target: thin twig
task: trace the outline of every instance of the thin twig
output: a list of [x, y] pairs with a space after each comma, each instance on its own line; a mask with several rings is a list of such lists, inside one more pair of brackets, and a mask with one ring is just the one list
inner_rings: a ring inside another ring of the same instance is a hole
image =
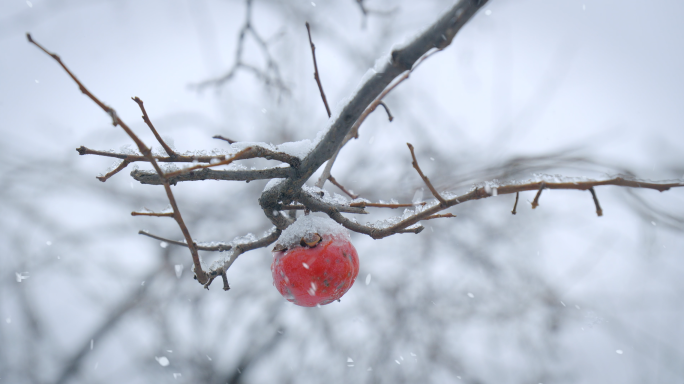
[[[143, 230], [141, 230], [137, 233], [169, 244], [185, 247], [187, 247], [187, 243], [182, 241], [178, 241], [172, 240], [155, 235]], [[215, 246], [205, 246], [199, 245], [195, 242], [195, 247], [199, 250], [204, 251], [219, 252], [223, 252], [232, 249], [232, 246], [227, 244], [222, 244]]]
[[592, 196], [593, 200], [595, 204], [597, 216], [601, 217], [603, 214], [602, 210], [599, 203], [597, 196], [593, 187], [592, 186], [589, 190]]
[[131, 211], [131, 216], [145, 216], [164, 217], [173, 217], [173, 212], [158, 213], [156, 212], [137, 212], [133, 211], [132, 213]]
[[172, 158], [177, 157], [177, 153], [170, 148], [161, 137], [153, 125], [146, 112], [143, 101], [137, 96], [132, 98], [139, 106], [143, 114], [142, 118], [151, 130], [153, 134], [157, 140], [164, 149], [168, 155], [168, 156]]
[[228, 283], [226, 272], [224, 272], [220, 275], [222, 276], [223, 284], [223, 289], [224, 291], [228, 291], [230, 288], [229, 284]]
[[[337, 205], [331, 205], [340, 212], [356, 214], [369, 214], [361, 207], [351, 206]], [[283, 211], [296, 210], [307, 210], [308, 208], [303, 205], [284, 205], [279, 209]]]
[[[253, 242], [248, 243], [236, 244], [233, 248], [229, 257], [225, 260], [223, 265], [209, 272], [209, 275], [211, 279], [205, 286], [208, 290], [208, 284], [210, 284], [214, 277], [225, 274], [230, 267], [241, 254], [255, 249], [267, 247], [268, 246], [277, 240], [282, 232], [278, 228], [274, 228], [263, 237]], [[227, 276], [224, 282], [224, 291], [227, 284]]]
[[413, 228], [408, 228], [397, 230], [396, 234], [397, 233], [409, 233], [418, 234], [424, 230], [424, 226], [420, 225]]
[[446, 205], [446, 200], [438, 193], [429, 180], [427, 176], [424, 175], [418, 164], [414, 151], [414, 147], [408, 142], [407, 145], [410, 150], [413, 161], [412, 164], [423, 180], [424, 182], [430, 190], [433, 195], [440, 203], [440, 205]]
[[385, 110], [388, 116], [389, 122], [392, 122], [394, 118], [389, 108], [384, 101], [380, 101], [378, 104], [384, 107]]
[[516, 192], [516, 196], [514, 206], [511, 212], [514, 215], [516, 215], [516, 210], [519, 198], [519, 192]]
[[127, 160], [123, 160], [115, 169], [109, 172], [105, 175], [96, 177], [99, 181], [104, 182], [105, 182], [114, 175], [127, 167], [127, 166], [131, 162]]
[[331, 117], [331, 111], [328, 104], [323, 88], [320, 78], [319, 73], [317, 66], [315, 51], [315, 46], [312, 40], [310, 26], [308, 22], [305, 23], [307, 29], [309, 41], [310, 43], [313, 60], [314, 68], [314, 79], [316, 80], [321, 96], [322, 100], [324, 104], [329, 118]]
[[[277, 61], [272, 56], [269, 50], [268, 42], [256, 31], [252, 24], [252, 6], [253, 0], [245, 0], [245, 20], [243, 25], [239, 32], [234, 64], [225, 74], [216, 78], [207, 80], [193, 86], [200, 90], [208, 86], [218, 87], [229, 81], [241, 70], [253, 73], [258, 79], [262, 81], [268, 86], [272, 86], [285, 93], [290, 92], [282, 78]], [[243, 61], [243, 57], [245, 42], [248, 35], [252, 37], [259, 47], [266, 60], [266, 68], [262, 69], [258, 68]]]
[[[360, 224], [345, 217], [331, 207], [309, 195], [300, 193], [297, 198], [301, 202], [313, 210], [323, 212], [349, 230], [367, 235], [375, 239], [379, 239], [399, 233], [406, 233], [406, 229], [447, 208], [470, 201], [493, 197], [483, 188], [477, 188], [465, 194], [446, 200], [446, 205], [435, 205], [410, 216], [389, 227], [377, 228]], [[515, 183], [507, 185], [502, 185], [497, 188], [498, 195], [517, 193], [524, 191], [532, 191], [544, 189], [577, 190], [585, 191], [597, 186], [612, 185], [624, 187], [652, 189], [662, 191], [677, 187], [684, 187], [684, 181], [674, 182], [644, 182], [633, 179], [621, 177], [616, 177], [611, 179], [574, 182], [546, 182], [542, 181], [523, 184]]]
[[[293, 168], [289, 167], [278, 167], [253, 170], [219, 170], [207, 169], [177, 176], [168, 179], [170, 184], [174, 186], [177, 182], [188, 181], [213, 180], [238, 181], [244, 181], [249, 182], [253, 180], [258, 180], [278, 178], [286, 178], [292, 176], [293, 172]], [[149, 171], [141, 170], [133, 170], [130, 174], [134, 179], [143, 184], [158, 185], [162, 184], [158, 174]]]
[[425, 60], [441, 50], [441, 49], [428, 52], [419, 58], [412, 67], [411, 69], [404, 71], [403, 75], [391, 82], [364, 110], [343, 139], [341, 144], [327, 162], [321, 175], [315, 185], [320, 188], [324, 187], [325, 181], [329, 180], [332, 168], [341, 149], [353, 138], [358, 138], [358, 129], [370, 113], [372, 113], [382, 102], [388, 114], [390, 122], [394, 119], [390, 113], [388, 108], [382, 101], [385, 96], [394, 89], [402, 82], [407, 79], [414, 70]]
[[394, 209], [401, 208], [405, 208], [417, 206], [422, 206], [426, 205], [426, 202], [423, 202], [411, 204], [397, 204], [375, 203], [365, 202], [361, 202], [351, 203], [350, 206], [353, 207], [358, 207], [363, 208], [368, 207], [389, 208]]
[[[268, 160], [277, 160], [289, 164], [295, 168], [300, 164], [301, 160], [296, 157], [283, 152], [279, 152], [258, 146], [251, 146], [251, 151], [242, 155], [240, 159], [259, 158], [264, 158]], [[211, 163], [217, 161], [222, 161], [227, 159], [226, 155], [212, 156], [178, 155], [176, 157], [164, 156], [153, 156], [157, 162], [182, 163]], [[82, 146], [76, 149], [80, 155], [95, 155], [104, 157], [119, 158], [117, 159], [127, 160], [131, 163], [136, 162], [148, 162], [147, 157], [140, 155], [135, 155], [94, 150]]]
[[60, 58], [56, 54], [52, 54], [32, 39], [31, 35], [27, 33], [28, 41], [36, 46], [57, 61], [78, 86], [81, 92], [85, 94], [112, 118], [112, 125], [121, 127], [135, 143], [141, 153], [150, 163], [161, 178], [166, 194], [174, 213], [174, 217], [184, 236], [190, 250], [198, 279], [200, 283], [205, 283], [208, 279], [205, 272], [202, 269], [201, 264], [197, 250], [193, 242], [189, 231], [183, 220], [172, 192], [168, 181], [164, 176], [163, 172], [154, 157], [151, 151], [123, 121], [118, 116], [115, 110], [107, 106], [103, 103], [88, 90], [62, 62]]
[[229, 158], [213, 163], [205, 165], [197, 165], [186, 168], [176, 171], [165, 174], [164, 173], [164, 177], [169, 178], [177, 176], [191, 172], [195, 170], [209, 168], [223, 165], [227, 165], [233, 162], [233, 161], [242, 159], [244, 154], [252, 150], [252, 147], [247, 147]]
[[448, 218], [457, 217], [457, 216], [450, 213], [445, 213], [447, 214], [437, 214], [429, 216], [423, 219], [424, 220], [428, 220], [440, 218]]
[[335, 178], [331, 175], [327, 178], [332, 184], [336, 186], [346, 194], [353, 199], [355, 199], [359, 197], [359, 196], [355, 194], [351, 191], [346, 189], [344, 186], [337, 182]]
[[229, 139], [229, 138], [224, 137], [220, 135], [216, 135], [211, 138], [218, 139], [226, 141], [230, 144], [236, 143], [237, 141]]
[[349, 133], [351, 138], [358, 138], [358, 130], [360, 126], [365, 120], [369, 114], [373, 112], [382, 102], [385, 97], [400, 84], [404, 81], [409, 78], [411, 73], [416, 70], [421, 63], [433, 55], [441, 51], [441, 49], [435, 49], [435, 50], [428, 52], [419, 58], [409, 70], [406, 70], [402, 76], [396, 79], [381, 92], [376, 98], [364, 111], [354, 124]]
[[372, 10], [366, 7], [364, 3], [365, 0], [356, 0], [356, 4], [357, 3], [363, 15], [362, 27], [365, 28], [366, 24], [366, 18], [371, 14], [375, 14], [381, 16], [388, 16], [396, 12], [400, 8], [396, 7], [389, 10]]
[[537, 193], [532, 203], [531, 204], [532, 209], [534, 209], [539, 206], [539, 199], [543, 190], [545, 187], [545, 183], [543, 182], [541, 182]]

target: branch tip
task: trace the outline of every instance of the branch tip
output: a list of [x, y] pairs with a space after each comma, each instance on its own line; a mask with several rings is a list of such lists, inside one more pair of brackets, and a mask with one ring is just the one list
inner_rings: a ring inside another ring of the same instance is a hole
[[516, 210], [519, 198], [519, 192], [516, 192], [516, 196], [514, 206], [512, 211], [510, 212], [514, 215], [516, 215]]
[[394, 118], [389, 108], [384, 101], [379, 101], [379, 105], [383, 106], [388, 116], [389, 123], [390, 122], [392, 122]]
[[539, 199], [543, 190], [546, 186], [547, 185], [543, 182], [540, 183], [539, 189], [532, 203], [531, 202], [532, 209], [534, 209], [539, 206]]
[[228, 291], [230, 288], [227, 278], [226, 272], [222, 272], [221, 274], [223, 282], [223, 289], [224, 291]]
[[337, 181], [332, 175], [328, 175], [328, 179], [332, 184], [336, 186], [346, 194], [353, 199], [355, 199], [359, 197], [359, 195], [354, 194], [352, 190], [347, 190], [344, 186], [337, 182]]
[[229, 139], [229, 138], [224, 137], [220, 135], [216, 135], [211, 138], [223, 140], [229, 143], [230, 144], [236, 143], [237, 141]]
[[323, 88], [320, 78], [319, 73], [317, 66], [317, 62], [315, 52], [315, 46], [312, 40], [310, 26], [308, 22], [306, 22], [305, 25], [307, 29], [308, 36], [312, 54], [314, 67], [314, 79], [316, 80], [320, 93], [323, 102], [327, 113], [329, 118], [331, 117], [331, 111], [328, 104]]
[[603, 212], [599, 203], [597, 196], [593, 187], [593, 186], [589, 188], [589, 190], [592, 196], [593, 200], [595, 204], [597, 216], [600, 217], [603, 215]]

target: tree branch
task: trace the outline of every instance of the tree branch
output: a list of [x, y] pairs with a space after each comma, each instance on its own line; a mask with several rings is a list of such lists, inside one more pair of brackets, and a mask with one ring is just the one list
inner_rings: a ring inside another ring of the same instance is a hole
[[224, 281], [224, 290], [228, 290], [229, 288], [227, 277], [225, 277], [226, 273], [228, 270], [239, 256], [244, 253], [255, 249], [267, 247], [278, 239], [282, 231], [274, 227], [270, 232], [260, 239], [253, 242], [245, 243], [232, 244], [230, 256], [225, 259], [222, 263], [218, 263], [209, 270], [210, 281], [205, 284], [205, 289], [209, 286], [215, 277], [222, 276]]
[[[168, 179], [170, 184], [174, 186], [177, 182], [188, 181], [211, 180], [240, 181], [247, 181], [290, 177], [293, 173], [293, 169], [289, 167], [281, 167], [277, 168], [269, 168], [261, 170], [220, 170], [204, 169], [176, 176]], [[143, 184], [156, 185], [162, 185], [159, 175], [154, 172], [139, 170], [133, 170], [130, 174], [134, 179]]]
[[81, 91], [86, 95], [111, 117], [113, 125], [121, 127], [135, 143], [142, 154], [150, 163], [159, 175], [174, 213], [174, 217], [184, 236], [190, 250], [198, 279], [202, 283], [207, 282], [207, 277], [205, 273], [202, 269], [198, 253], [195, 247], [188, 229], [184, 222], [168, 182], [165, 178], [162, 170], [153, 156], [151, 151], [118, 116], [115, 110], [107, 106], [91, 93], [72, 73], [62, 62], [60, 58], [56, 54], [52, 54], [32, 39], [31, 35], [27, 33], [28, 41], [36, 46], [57, 61], [78, 86]]
[[429, 180], [427, 176], [425, 176], [419, 166], [415, 155], [413, 146], [409, 143], [406, 144], [410, 150], [413, 161], [412, 164], [429, 189], [433, 195], [440, 203], [442, 205], [446, 204], [445, 199], [438, 193]]
[[382, 101], [386, 95], [394, 89], [405, 80], [409, 78], [410, 74], [425, 60], [442, 49], [441, 48], [428, 53], [427, 51], [415, 62], [411, 68], [405, 71], [402, 76], [395, 80], [392, 80], [390, 83], [360, 115], [344, 138], [342, 142], [327, 163], [316, 185], [317, 187], [322, 188], [325, 182], [330, 177], [331, 169], [341, 149], [353, 138], [358, 138], [358, 130], [369, 114], [373, 112], [380, 104], [384, 107], [388, 115], [390, 123], [393, 118], [386, 104]]
[[[252, 24], [252, 6], [253, 0], [245, 0], [245, 21], [239, 33], [234, 64], [224, 75], [213, 79], [206, 80], [193, 86], [200, 90], [206, 87], [211, 86], [218, 87], [229, 81], [236, 75], [239, 70], [243, 70], [251, 72], [268, 86], [273, 86], [282, 92], [290, 92], [282, 79], [278, 64], [269, 52], [267, 41], [256, 31]], [[266, 60], [266, 69], [263, 70], [245, 62], [243, 58], [244, 46], [247, 35], [251, 36], [257, 44]]]
[[[250, 151], [245, 151], [240, 157], [241, 160], [255, 158], [263, 158], [269, 160], [277, 160], [295, 167], [299, 166], [301, 159], [283, 152], [274, 151], [257, 145], [254, 145], [247, 148]], [[174, 157], [153, 156], [157, 162], [182, 163], [209, 163], [226, 160], [228, 155], [208, 156], [180, 155], [178, 154]], [[149, 162], [145, 156], [116, 153], [94, 150], [82, 146], [76, 149], [80, 155], [94, 155], [106, 157], [116, 158], [129, 161], [129, 163], [138, 162]]]
[[[369, 213], [362, 208], [350, 206], [337, 205], [333, 205], [327, 204], [336, 209], [340, 212], [356, 214], [366, 214]], [[279, 209], [283, 211], [294, 210], [305, 210], [310, 209], [304, 205], [285, 205]]]
[[169, 157], [173, 158], [177, 156], [177, 153], [170, 148], [160, 136], [157, 131], [154, 127], [145, 110], [143, 101], [137, 97], [131, 98], [138, 104], [143, 114], [142, 116], [143, 120], [148, 126], [157, 140], [166, 152]]
[[127, 166], [131, 162], [127, 160], [123, 160], [115, 169], [109, 172], [105, 175], [96, 177], [99, 181], [104, 182], [105, 182], [114, 175], [127, 167]]
[[511, 212], [514, 215], [516, 215], [516, 210], [519, 199], [519, 192], [516, 192], [516, 196], [514, 206]]
[[260, 204], [265, 211], [270, 211], [280, 201], [287, 203], [298, 193], [301, 187], [323, 163], [329, 160], [339, 150], [352, 127], [359, 119], [363, 113], [392, 82], [396, 77], [413, 68], [415, 63], [426, 53], [433, 49], [442, 49], [450, 44], [458, 30], [482, 7], [486, 4], [488, 0], [464, 0], [458, 2], [438, 20], [412, 41], [401, 48], [393, 51], [384, 67], [368, 79], [358, 90], [355, 95], [341, 110], [324, 136], [315, 147], [302, 162], [295, 177], [291, 177], [273, 188], [264, 192], [260, 198]]
[[[384, 227], [375, 227], [360, 224], [345, 217], [338, 211], [313, 197], [303, 192], [298, 195], [298, 200], [308, 207], [313, 211], [325, 212], [331, 218], [350, 230], [367, 235], [375, 239], [379, 239], [396, 234], [412, 232], [415, 225], [424, 220], [441, 217], [451, 217], [444, 215], [436, 215], [442, 210], [468, 201], [482, 199], [495, 195], [488, 192], [481, 186], [465, 194], [445, 200], [444, 204], [432, 204], [426, 208], [392, 225]], [[684, 187], [684, 182], [647, 182], [618, 176], [614, 178], [605, 180], [589, 180], [562, 182], [554, 182], [538, 181], [526, 183], [516, 183], [498, 186], [496, 195], [511, 194], [526, 191], [542, 190], [541, 188], [571, 190], [589, 190], [597, 186], [612, 185], [626, 187], [653, 189], [661, 192], [676, 187]]]
[[539, 206], [539, 199], [544, 188], [545, 188], [545, 184], [546, 183], [542, 182], [539, 187], [538, 191], [532, 203], [531, 204], [532, 209], [537, 209], [535, 208]]
[[358, 207], [362, 208], [369, 207], [390, 208], [393, 209], [402, 208], [406, 208], [418, 206], [423, 206], [427, 203], [423, 202], [412, 204], [393, 204], [377, 203], [373, 203], [362, 201], [349, 204], [352, 207]]
[[318, 71], [316, 58], [315, 51], [315, 46], [312, 40], [310, 26], [308, 22], [305, 23], [307, 30], [313, 59], [314, 71], [314, 79], [316, 80], [320, 93], [323, 102], [326, 109], [327, 114], [330, 119], [331, 116], [331, 112], [325, 95]]
[[598, 200], [597, 196], [593, 187], [592, 186], [589, 190], [592, 196], [593, 200], [595, 204], [597, 216], [601, 217], [603, 214], [601, 207]]
[[[142, 235], [161, 241], [165, 242], [169, 244], [187, 247], [187, 243], [185, 242], [172, 240], [155, 235], [143, 230], [139, 230], [138, 234]], [[206, 251], [219, 252], [223, 252], [232, 249], [232, 246], [228, 244], [221, 244], [214, 246], [207, 246], [199, 245], [195, 242], [195, 247], [199, 250]]]
[[353, 199], [355, 199], [359, 197], [358, 195], [354, 194], [339, 183], [337, 181], [332, 175], [328, 175], [328, 179], [332, 184], [336, 186], [346, 194]]
[[131, 211], [131, 216], [142, 216], [163, 217], [172, 217], [174, 216], [173, 212], [157, 213], [159, 212], [139, 212], [133, 211], [132, 213]]

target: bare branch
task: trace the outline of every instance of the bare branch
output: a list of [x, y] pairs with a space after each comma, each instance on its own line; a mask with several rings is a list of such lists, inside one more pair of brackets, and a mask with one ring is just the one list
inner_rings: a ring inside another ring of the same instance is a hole
[[[155, 235], [143, 230], [141, 230], [137, 233], [169, 244], [185, 247], [187, 247], [187, 243], [182, 241], [178, 241], [172, 240]], [[195, 247], [199, 250], [203, 251], [222, 252], [232, 249], [232, 246], [228, 244], [221, 244], [214, 246], [205, 246], [199, 245], [195, 242]]]
[[[303, 193], [298, 194], [298, 200], [312, 210], [326, 213], [331, 218], [350, 230], [368, 235], [376, 240], [399, 233], [407, 233], [407, 229], [447, 208], [473, 200], [488, 198], [494, 196], [483, 188], [479, 187], [465, 194], [446, 200], [444, 204], [434, 204], [388, 227], [379, 228], [362, 225], [343, 216], [336, 210], [313, 197]], [[516, 183], [498, 186], [496, 195], [510, 194], [525, 191], [538, 191], [544, 188], [549, 189], [580, 190], [584, 191], [597, 186], [610, 185], [635, 188], [643, 188], [663, 191], [676, 187], [684, 187], [684, 181], [672, 182], [647, 182], [621, 177], [616, 177], [608, 180], [588, 180], [564, 182], [551, 182], [539, 181], [522, 184]]]
[[221, 274], [223, 282], [223, 289], [224, 291], [228, 291], [230, 288], [227, 278], [227, 274], [225, 272]]
[[445, 213], [447, 214], [437, 214], [429, 216], [423, 219], [424, 220], [428, 220], [440, 218], [450, 218], [457, 217], [457, 216], [450, 213]]
[[424, 182], [430, 190], [434, 197], [439, 201], [441, 205], [446, 205], [446, 200], [438, 193], [429, 180], [427, 176], [425, 176], [419, 166], [415, 155], [413, 146], [408, 142], [407, 145], [410, 150], [413, 161], [412, 164]]
[[[487, 0], [459, 1], [438, 20], [412, 41], [401, 49], [393, 50], [386, 65], [366, 81], [357, 91], [355, 95], [342, 110], [331, 126], [325, 136], [303, 161], [299, 177], [291, 178], [260, 198], [260, 203], [265, 210], [280, 200], [286, 199], [300, 188], [323, 163], [328, 162], [316, 184], [321, 189], [330, 175], [331, 169], [342, 147], [353, 137], [358, 137], [358, 129], [368, 114], [372, 112], [387, 94], [410, 75], [421, 62], [449, 45], [458, 31], [473, 17], [478, 10], [486, 4]], [[362, 1], [358, 4], [363, 6]]]
[[211, 138], [223, 140], [228, 142], [230, 144], [236, 143], [237, 141], [226, 138], [220, 135], [216, 135]]
[[383, 105], [388, 115], [390, 122], [394, 119], [385, 103], [382, 101], [385, 96], [394, 89], [402, 82], [407, 79], [414, 70], [427, 58], [440, 51], [441, 50], [436, 50], [425, 54], [417, 60], [411, 69], [405, 71], [403, 75], [396, 80], [394, 80], [380, 93], [361, 114], [342, 141], [339, 147], [328, 161], [323, 171], [316, 184], [317, 187], [322, 188], [326, 180], [329, 179], [332, 167], [342, 147], [343, 147], [353, 138], [358, 138], [358, 131], [361, 125], [369, 114], [373, 112], [379, 105]]
[[364, 28], [365, 26], [365, 19], [371, 14], [375, 14], [383, 16], [387, 16], [392, 14], [396, 12], [398, 9], [398, 7], [388, 10], [381, 10], [369, 9], [364, 3], [365, 0], [355, 0], [359, 8], [362, 13], [364, 18], [363, 23]]
[[331, 116], [331, 112], [326, 98], [320, 78], [319, 73], [317, 66], [315, 51], [315, 46], [312, 40], [310, 26], [308, 22], [305, 23], [307, 29], [309, 41], [310, 43], [313, 60], [314, 70], [314, 79], [316, 80], [320, 93], [323, 102], [327, 112], [329, 119]]
[[393, 204], [377, 203], [373, 203], [361, 201], [362, 202], [351, 203], [350, 206], [353, 207], [358, 207], [363, 208], [368, 207], [391, 208], [391, 209], [404, 208], [412, 207], [417, 206], [423, 206], [427, 203], [423, 202], [412, 204]]
[[603, 214], [602, 210], [599, 203], [597, 196], [593, 187], [592, 186], [589, 190], [592, 196], [593, 200], [595, 204], [597, 216], [601, 217]]
[[517, 213], [516, 210], [519, 198], [519, 192], [516, 192], [516, 196], [514, 206], [511, 212], [514, 216]]
[[144, 103], [141, 99], [137, 97], [131, 98], [138, 104], [143, 114], [142, 118], [151, 130], [157, 140], [169, 156], [169, 157], [173, 158], [177, 156], [177, 153], [170, 148], [164, 141], [158, 133], [148, 116], [144, 107]]
[[109, 172], [105, 175], [96, 177], [99, 181], [104, 182], [105, 182], [114, 175], [127, 167], [127, 166], [131, 162], [127, 160], [123, 160], [115, 169]]
[[112, 123], [121, 127], [135, 143], [140, 151], [158, 173], [162, 181], [166, 194], [174, 213], [174, 217], [184, 236], [190, 250], [198, 279], [202, 283], [207, 282], [207, 277], [201, 267], [199, 256], [188, 229], [184, 222], [168, 182], [165, 178], [163, 173], [159, 165], [153, 156], [151, 151], [123, 121], [118, 116], [115, 110], [107, 106], [91, 93], [70, 71], [56, 54], [52, 54], [32, 39], [31, 34], [27, 34], [28, 41], [56, 60], [79, 87], [80, 90], [85, 94], [112, 118]]
[[358, 195], [354, 194], [336, 181], [336, 180], [331, 174], [328, 178], [328, 179], [332, 184], [336, 186], [346, 194], [353, 199], [355, 199], [359, 197]]
[[176, 171], [168, 173], [163, 175], [163, 177], [168, 178], [185, 174], [196, 170], [207, 169], [207, 168], [230, 164], [231, 163], [236, 160], [243, 159], [245, 154], [250, 152], [253, 148], [251, 146], [240, 151], [231, 157], [221, 161], [215, 162], [205, 165], [197, 165], [186, 168]]
[[164, 217], [172, 217], [174, 216], [173, 212], [158, 213], [156, 212], [137, 212], [133, 211], [132, 213], [131, 211], [131, 216], [143, 216]]
[[418, 234], [424, 230], [424, 227], [421, 225], [416, 225], [416, 226], [404, 229], [397, 230], [396, 234], [397, 233], [400, 234], [409, 233]]
[[538, 205], [539, 207], [539, 199], [544, 188], [545, 188], [545, 184], [546, 183], [542, 182], [539, 187], [538, 191], [532, 203], [531, 204], [532, 209], [535, 209]]
[[270, 232], [260, 239], [253, 242], [247, 243], [234, 244], [229, 257], [225, 260], [222, 265], [217, 268], [213, 269], [209, 272], [210, 280], [204, 285], [207, 289], [215, 277], [221, 275], [223, 279], [224, 285], [223, 289], [228, 291], [229, 287], [227, 279], [225, 275], [228, 270], [239, 256], [244, 253], [252, 250], [267, 247], [278, 239], [282, 231], [274, 227]]
[[[291, 165], [295, 167], [299, 166], [301, 159], [283, 152], [272, 151], [270, 149], [258, 146], [251, 146], [249, 151], [244, 152], [239, 159], [263, 158], [270, 160], [277, 160]], [[154, 156], [154, 159], [158, 162], [183, 163], [210, 163], [218, 161], [223, 161], [227, 159], [226, 155], [212, 156], [177, 155], [174, 157], [168, 157]], [[94, 150], [82, 146], [76, 149], [80, 155], [93, 155], [116, 158], [129, 161], [129, 163], [138, 162], [149, 162], [145, 156], [116, 153]]]
[[[369, 213], [362, 208], [350, 206], [336, 205], [330, 205], [340, 212], [356, 214], [366, 214]], [[303, 205], [284, 205], [279, 209], [283, 211], [292, 210], [305, 210], [310, 209]]]
[[[211, 180], [240, 181], [247, 181], [290, 177], [293, 173], [293, 168], [287, 167], [280, 167], [276, 168], [269, 168], [261, 170], [220, 170], [204, 169], [176, 176], [168, 179], [170, 184], [174, 186], [177, 182], [188, 181]], [[139, 170], [133, 170], [130, 174], [133, 178], [143, 184], [156, 185], [162, 185], [159, 175], [154, 172]]]
[[389, 122], [392, 122], [394, 118], [389, 108], [384, 101], [379, 101], [379, 105], [383, 106], [388, 116]]
[[[195, 88], [200, 89], [210, 86], [218, 87], [229, 81], [236, 75], [238, 71], [243, 70], [253, 73], [258, 79], [262, 81], [268, 86], [273, 86], [282, 92], [288, 93], [290, 91], [282, 79], [278, 64], [269, 51], [268, 42], [256, 31], [252, 25], [252, 6], [253, 0], [245, 0], [245, 21], [239, 33], [234, 64], [224, 75], [213, 79], [206, 80], [194, 86]], [[263, 70], [245, 62], [243, 56], [245, 40], [248, 35], [252, 37], [259, 47], [266, 61], [266, 69]]]

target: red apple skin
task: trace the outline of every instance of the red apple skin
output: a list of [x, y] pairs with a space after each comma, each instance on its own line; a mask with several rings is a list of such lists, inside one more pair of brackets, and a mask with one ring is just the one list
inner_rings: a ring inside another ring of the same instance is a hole
[[321, 235], [322, 241], [313, 247], [297, 247], [285, 251], [273, 252], [274, 257], [271, 268], [275, 286], [284, 298], [298, 306], [311, 307], [328, 304], [340, 298], [351, 288], [359, 273], [359, 261], [358, 254], [347, 236], [341, 236]]

